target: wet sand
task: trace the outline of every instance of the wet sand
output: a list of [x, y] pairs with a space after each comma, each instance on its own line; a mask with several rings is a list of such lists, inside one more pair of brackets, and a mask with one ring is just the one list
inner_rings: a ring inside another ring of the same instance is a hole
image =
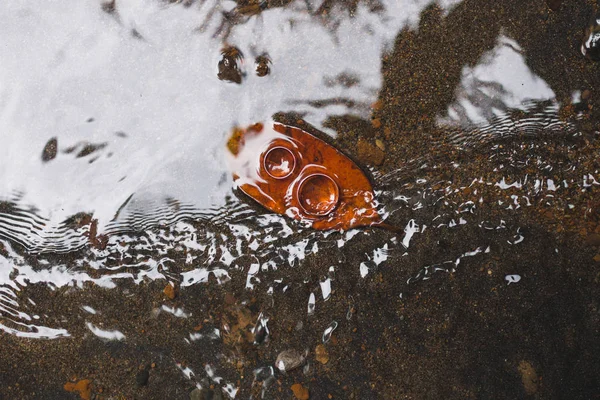
[[[118, 292], [86, 284], [86, 290], [66, 289], [51, 290], [45, 285], [30, 284], [18, 295], [38, 300], [59, 321], [64, 314], [73, 326], [65, 325], [72, 337], [47, 341], [20, 338], [0, 332], [0, 397], [8, 399], [77, 399], [88, 395], [64, 390], [65, 383], [90, 379], [90, 399], [188, 399], [195, 385], [180, 372], [187, 367], [200, 372], [211, 364], [225, 380], [241, 388], [235, 398], [260, 398], [264, 383], [252, 371], [272, 365], [280, 352], [291, 349], [306, 355], [307, 365], [284, 374], [278, 373], [264, 388], [264, 398], [293, 399], [292, 384], [307, 388], [311, 399], [595, 399], [600, 393], [599, 289], [600, 231], [598, 188], [584, 192], [574, 191], [568, 198], [573, 210], [538, 203], [509, 212], [491, 202], [476, 209], [477, 217], [505, 221], [506, 229], [488, 231], [469, 223], [454, 230], [425, 230], [406, 256], [397, 253], [362, 279], [357, 268], [345, 270], [337, 252], [322, 251], [308, 256], [299, 268], [265, 272], [255, 291], [246, 290], [246, 274], [233, 274], [230, 281], [220, 286], [213, 278], [207, 283], [165, 294], [165, 281], [120, 282]], [[543, 3], [463, 1], [445, 17], [433, 6], [424, 11], [418, 31], [399, 32], [392, 53], [384, 55], [384, 84], [371, 122], [355, 118], [333, 118], [328, 124], [341, 134], [333, 143], [359, 162], [377, 164], [376, 139], [384, 143], [384, 159], [375, 169], [383, 172], [397, 170], [416, 154], [440, 164], [460, 161], [461, 169], [427, 170], [429, 182], [452, 181], [455, 188], [466, 188], [448, 197], [457, 203], [479, 198], [468, 188], [473, 178], [481, 175], [498, 180], [504, 175], [491, 170], [489, 148], [461, 150], [443, 140], [433, 118], [451, 103], [463, 66], [472, 64], [495, 45], [498, 34], [504, 30], [524, 48], [530, 68], [549, 83], [563, 104], [561, 114], [567, 120], [572, 117], [569, 107], [572, 90], [591, 91], [590, 106], [600, 94], [599, 67], [582, 57], [578, 47], [593, 10], [593, 2], [564, 2], [556, 12]], [[599, 169], [598, 107], [589, 107], [583, 119], [574, 120], [584, 135], [576, 138], [576, 162], [588, 172]], [[102, 341], [92, 335], [81, 321], [81, 304], [97, 304], [104, 310], [103, 321], [129, 321], [126, 341]], [[348, 261], [371, 250], [394, 236], [390, 232], [375, 230], [344, 248], [343, 255]], [[536, 151], [546, 159], [572, 161], [569, 138], [548, 138]], [[313, 315], [306, 315], [307, 300], [312, 291], [320, 297], [320, 284], [335, 264], [334, 289], [329, 301], [319, 301]], [[162, 303], [194, 311], [191, 318], [172, 318], [166, 313], [152, 314]], [[421, 267], [459, 259], [459, 264], [408, 283], [407, 278], [424, 276]], [[516, 136], [504, 140], [498, 157], [507, 156], [528, 139]], [[268, 315], [268, 340], [262, 341], [252, 330], [260, 314]], [[201, 399], [227, 398], [219, 384], [207, 381]], [[191, 331], [207, 336], [216, 329], [221, 331], [220, 339], [185, 343]], [[171, 273], [186, 271], [184, 256], [173, 251]], [[511, 192], [489, 187], [487, 194], [495, 200], [511, 201]], [[289, 288], [277, 287], [268, 295], [267, 287], [284, 273]], [[50, 256], [58, 263], [78, 259], [80, 253]], [[323, 332], [334, 320], [338, 324], [330, 339], [323, 345]], [[491, 250], [471, 257], [460, 257], [476, 248]], [[443, 209], [443, 203], [423, 211], [434, 216]], [[528, 237], [514, 248], [515, 231]], [[393, 216], [399, 222], [411, 215], [409, 209]], [[520, 275], [520, 282], [507, 284], [506, 275]], [[442, 143], [431, 150], [432, 139]]]

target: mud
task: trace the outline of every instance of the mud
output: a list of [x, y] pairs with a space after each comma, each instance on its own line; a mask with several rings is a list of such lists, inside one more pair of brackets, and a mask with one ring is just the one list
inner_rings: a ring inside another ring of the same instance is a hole
[[[416, 170], [410, 162], [416, 155], [437, 164], [460, 162], [461, 169], [428, 169], [418, 173], [433, 183], [451, 181], [460, 191], [448, 197], [453, 202], [475, 201], [486, 190], [492, 200], [476, 209], [474, 218], [504, 221], [506, 229], [486, 230], [475, 224], [460, 225], [450, 230], [425, 230], [406, 255], [396, 252], [382, 265], [370, 268], [365, 280], [357, 268], [345, 269], [346, 264], [395, 237], [393, 232], [367, 228], [372, 234], [355, 238], [342, 251], [322, 251], [309, 255], [297, 267], [264, 272], [254, 290], [246, 290], [246, 273], [233, 274], [230, 281], [220, 285], [212, 274], [208, 283], [167, 291], [164, 280], [122, 281], [111, 291], [85, 282], [85, 291], [70, 287], [54, 289], [44, 284], [28, 284], [18, 296], [32, 299], [68, 331], [72, 337], [50, 340], [26, 339], [0, 332], [0, 399], [79, 399], [85, 393], [65, 391], [65, 384], [91, 380], [91, 399], [189, 399], [196, 385], [181, 372], [188, 367], [200, 375], [211, 365], [219, 375], [239, 388], [235, 398], [303, 398], [306, 389], [311, 399], [595, 399], [600, 394], [600, 306], [600, 250], [597, 188], [569, 193], [571, 209], [563, 204], [535, 202], [533, 206], [507, 212], [496, 200], [510, 201], [511, 192], [492, 187], [475, 195], [469, 184], [485, 170], [486, 177], [498, 180], [506, 175], [491, 170], [489, 148], [458, 149], [447, 140], [433, 118], [451, 103], [464, 65], [472, 65], [495, 45], [498, 34], [505, 29], [525, 49], [529, 67], [551, 85], [562, 105], [561, 116], [575, 123], [584, 134], [577, 137], [542, 137], [535, 151], [554, 162], [574, 162], [591, 172], [599, 168], [600, 141], [596, 100], [600, 94], [600, 66], [584, 58], [579, 51], [580, 40], [594, 10], [595, 2], [564, 2], [550, 9], [545, 2], [488, 2], [465, 0], [445, 16], [433, 5], [422, 14], [419, 30], [400, 31], [391, 52], [383, 55], [383, 89], [372, 112], [375, 123], [352, 116], [332, 118], [327, 123], [340, 134], [332, 143], [355, 159], [367, 142], [374, 147], [377, 139], [385, 145], [385, 159], [372, 159], [380, 174], [407, 166], [407, 177]], [[128, 321], [125, 340], [104, 341], [91, 334], [83, 322], [95, 319], [80, 308], [81, 303], [103, 310], [102, 322]], [[272, 366], [280, 353], [289, 349], [306, 356], [306, 365], [268, 379], [255, 370]], [[331, 298], [318, 302], [313, 314], [306, 313], [310, 293], [321, 294], [319, 287], [335, 265]], [[500, 140], [496, 155], [508, 161], [511, 151], [533, 143], [519, 135]], [[574, 119], [570, 104], [572, 90], [588, 90], [590, 99], [583, 118]], [[200, 377], [204, 398], [227, 398], [224, 385]], [[88, 250], [49, 256], [52, 262], [71, 264]], [[171, 274], [186, 271], [184, 256], [172, 252]], [[174, 318], [168, 312], [156, 312], [163, 304], [192, 313], [188, 318]], [[390, 217], [399, 224], [412, 215], [409, 208]], [[433, 217], [443, 211], [443, 202], [421, 211]], [[256, 328], [261, 313], [268, 317], [268, 334]], [[334, 320], [338, 326], [325, 344], [323, 333]], [[269, 292], [267, 287], [284, 275], [286, 281]], [[193, 332], [203, 335], [203, 340], [184, 342]], [[461, 257], [477, 248], [490, 250], [471, 257]], [[515, 231], [527, 239], [513, 246]], [[139, 384], [141, 370], [149, 372], [145, 384]], [[573, 143], [579, 146], [575, 159], [568, 149]], [[522, 278], [514, 284], [505, 280], [509, 274]], [[209, 339], [217, 328], [221, 336]], [[35, 255], [27, 258], [35, 266]], [[453, 263], [446, 268], [441, 259]]]

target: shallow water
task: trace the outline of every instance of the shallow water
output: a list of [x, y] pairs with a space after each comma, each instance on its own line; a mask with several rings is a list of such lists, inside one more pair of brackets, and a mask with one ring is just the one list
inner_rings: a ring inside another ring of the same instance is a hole
[[[596, 212], [592, 194], [600, 180], [592, 144], [597, 132], [585, 126], [590, 108], [582, 87], [571, 87], [558, 98], [554, 88], [530, 67], [527, 51], [503, 29], [473, 65], [463, 64], [456, 87], [445, 87], [452, 100], [435, 115], [428, 115], [437, 133], [428, 137], [422, 132], [385, 138], [386, 163], [379, 167], [361, 163], [374, 182], [379, 213], [390, 223], [404, 229], [402, 234], [360, 228], [344, 232], [316, 231], [264, 210], [235, 190], [225, 159], [225, 144], [232, 128], [268, 120], [277, 112], [328, 134], [335, 145], [346, 146], [348, 133], [336, 128], [335, 119], [347, 115], [367, 121], [376, 115], [384, 82], [382, 58], [390, 55], [401, 32], [427, 32], [420, 17], [431, 1], [359, 3], [355, 9], [337, 4], [321, 15], [318, 2], [296, 1], [251, 15], [239, 13], [227, 20], [223, 13], [234, 9], [235, 2], [198, 1], [191, 4], [118, 0], [113, 11], [92, 0], [67, 6], [58, 1], [32, 5], [6, 1], [0, 7], [7, 23], [0, 27], [3, 44], [0, 53], [0, 161], [0, 329], [9, 335], [24, 338], [138, 343], [142, 338], [135, 319], [128, 318], [127, 298], [143, 296], [153, 283], [178, 288], [177, 300], [156, 294], [140, 313], [142, 319], [163, 318], [210, 326], [199, 329], [175, 328], [166, 347], [180, 355], [197, 342], [207, 351], [202, 363], [171, 356], [168, 365], [200, 389], [216, 384], [231, 398], [250, 389], [250, 383], [236, 378], [227, 351], [215, 344], [231, 340], [230, 328], [253, 326], [252, 335], [269, 338], [269, 319], [277, 318], [277, 301], [290, 290], [304, 300], [290, 311], [301, 322], [317, 312], [319, 322], [306, 329], [326, 345], [345, 320], [351, 320], [354, 300], [336, 295], [337, 286], [350, 272], [369, 285], [381, 271], [407, 262], [410, 267], [396, 270], [399, 282], [388, 295], [401, 299], [407, 287], [432, 278], [437, 273], [457, 273], [469, 258], [503, 257], [535, 236], [521, 224], [529, 209], [541, 210], [540, 215], [574, 212], [580, 222]], [[215, 302], [201, 291], [213, 286], [271, 299], [271, 305], [245, 315], [246, 302], [233, 307], [236, 321], [214, 321], [198, 304]], [[226, 45], [241, 51], [239, 84], [218, 79], [219, 63]], [[267, 360], [260, 360], [255, 375], [267, 394], [273, 372]], [[255, 58], [266, 53], [271, 61], [269, 75], [257, 76]], [[337, 301], [349, 309], [347, 315], [318, 314]], [[500, 278], [503, 284], [526, 285], [516, 270]], [[439, 5], [445, 19], [461, 2], [447, 0]], [[564, 229], [593, 231], [591, 223]], [[50, 296], [70, 298], [67, 308]], [[426, 66], [428, 54], [417, 54]]]

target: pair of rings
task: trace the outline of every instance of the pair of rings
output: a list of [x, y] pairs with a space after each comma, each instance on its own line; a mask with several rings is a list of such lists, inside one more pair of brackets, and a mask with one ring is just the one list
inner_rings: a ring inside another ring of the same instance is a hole
[[290, 180], [291, 202], [292, 206], [297, 204], [306, 215], [313, 217], [321, 217], [330, 213], [336, 208], [339, 202], [340, 189], [337, 183], [325, 167], [317, 164], [309, 164], [303, 167], [299, 174], [297, 171], [301, 163], [301, 157], [292, 144], [282, 140], [273, 140], [261, 155], [261, 168], [268, 177], [279, 181]]

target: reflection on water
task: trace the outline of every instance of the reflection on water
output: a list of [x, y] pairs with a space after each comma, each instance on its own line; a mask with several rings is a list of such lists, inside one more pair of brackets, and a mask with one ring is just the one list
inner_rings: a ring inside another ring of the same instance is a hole
[[[575, 197], [600, 184], [598, 171], [580, 160], [587, 139], [577, 124], [584, 118], [577, 106], [586, 102], [582, 93], [574, 93], [572, 110], [567, 119], [550, 85], [527, 67], [527, 55], [517, 42], [502, 33], [475, 66], [464, 66], [447, 113], [435, 116], [441, 135], [430, 141], [426, 152], [404, 155], [408, 161], [388, 172], [372, 171], [377, 215], [400, 229], [398, 234], [368, 230], [314, 231], [285, 217], [265, 211], [232, 191], [233, 182], [224, 160], [227, 137], [232, 128], [270, 119], [277, 112], [288, 112], [331, 135], [326, 121], [337, 115], [351, 115], [368, 120], [382, 84], [381, 57], [401, 29], [413, 29], [428, 1], [382, 2], [375, 8], [361, 3], [353, 10], [337, 5], [324, 13], [317, 1], [289, 1], [269, 9], [263, 1], [244, 8], [232, 2], [202, 1], [179, 4], [135, 1], [100, 4], [90, 0], [67, 6], [54, 2], [34, 7], [9, 1], [0, 7], [10, 17], [0, 28], [2, 38], [0, 75], [0, 329], [14, 336], [53, 339], [89, 335], [108, 341], [130, 341], [129, 321], [107, 319], [102, 304], [81, 304], [69, 314], [25, 293], [26, 288], [41, 286], [56, 294], [100, 288], [121, 293], [121, 283], [169, 282], [173, 290], [193, 290], [201, 284], [224, 284], [242, 275], [247, 290], [284, 293], [292, 287], [303, 287], [307, 291], [300, 309], [310, 315], [336, 298], [336, 276], [351, 268], [365, 280], [375, 279], [377, 270], [407, 258], [414, 260], [414, 271], [402, 271], [409, 285], [429, 279], [434, 273], [459, 271], [462, 260], [496, 251], [491, 241], [514, 247], [529, 239], [526, 232], [505, 220], [526, 208], [540, 208], [546, 216], [575, 209]], [[180, 372], [199, 386], [217, 382], [232, 399], [240, 386], [220, 376], [225, 367], [217, 356], [201, 372], [174, 360]], [[269, 340], [268, 315], [235, 310], [237, 318], [226, 326], [238, 328], [257, 345]], [[468, 225], [482, 233], [430, 262], [417, 251], [423, 237], [435, 236], [441, 249], [447, 237], [460, 237]], [[334, 253], [339, 265], [324, 265], [316, 286], [286, 277], [286, 270], [302, 268], [307, 257]], [[234, 330], [202, 327], [180, 339], [187, 344], [227, 341]], [[198, 314], [182, 304], [157, 304], [151, 314], [189, 320]], [[323, 342], [328, 343], [342, 316], [319, 327]], [[272, 366], [256, 369], [255, 376], [266, 385], [275, 376]], [[348, 249], [362, 243], [368, 247], [358, 258]], [[288, 164], [274, 164], [272, 174], [287, 174]], [[506, 275], [507, 284], [518, 284], [520, 275]], [[484, 168], [469, 169], [470, 164], [484, 158]], [[352, 318], [353, 298], [346, 319]], [[456, 3], [443, 2], [448, 11]]]
[[[505, 115], [508, 110], [523, 109], [532, 100], [539, 101], [554, 99], [555, 95], [549, 85], [531, 71], [527, 65], [523, 52], [519, 44], [504, 35], [500, 35], [495, 48], [484, 55], [475, 67], [463, 67], [460, 86], [456, 90], [455, 94], [456, 100], [448, 109], [448, 117], [439, 122], [444, 123], [458, 123], [464, 127], [474, 124], [489, 123], [496, 118]], [[505, 73], [510, 70], [510, 74]]]
[[[3, 144], [0, 155], [1, 196], [20, 193], [22, 204], [35, 207], [46, 220], [47, 228], [57, 229], [64, 220], [82, 211], [93, 213], [101, 233], [127, 199], [155, 202], [170, 197], [202, 209], [221, 205], [231, 186], [230, 178], [225, 174], [222, 149], [225, 137], [232, 127], [267, 119], [276, 112], [293, 111], [302, 114], [307, 121], [319, 127], [329, 115], [353, 113], [366, 117], [380, 87], [380, 54], [401, 26], [416, 20], [424, 2], [406, 7], [390, 4], [385, 11], [371, 12], [363, 6], [358, 7], [350, 19], [344, 10], [331, 13], [332, 27], [309, 14], [306, 2], [295, 2], [284, 8], [275, 8], [249, 18], [247, 23], [234, 25], [228, 39], [242, 59], [239, 74], [245, 78], [240, 86], [218, 80], [218, 67], [222, 49], [221, 39], [197, 32], [198, 23], [216, 8], [221, 12], [221, 3], [200, 2], [190, 8], [160, 3], [116, 2], [117, 21], [94, 1], [85, 1], [71, 8], [53, 2], [42, 9], [12, 3], [3, 5], [6, 14], [16, 16], [0, 30], [6, 41], [1, 53], [8, 61], [0, 68]], [[272, 64], [271, 73], [265, 78], [248, 73], [252, 58], [268, 53]], [[341, 84], [325, 85], [330, 76], [352, 75], [357, 83], [350, 86]], [[55, 157], [39, 155], [52, 138]], [[219, 22], [216, 13], [205, 28], [208, 33], [218, 28]], [[145, 40], [140, 40], [128, 33], [134, 28]], [[27, 32], [27, 46], [22, 46], [23, 32]], [[325, 102], [326, 106], [314, 107], [314, 101]], [[360, 43], [354, 39], [357, 35], [365, 38]]]

